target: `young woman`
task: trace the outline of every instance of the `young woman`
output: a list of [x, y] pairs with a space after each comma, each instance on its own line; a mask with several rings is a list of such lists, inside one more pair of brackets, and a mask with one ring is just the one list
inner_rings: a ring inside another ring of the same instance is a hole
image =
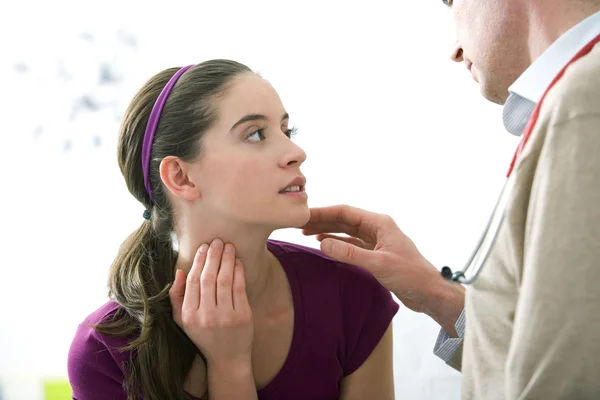
[[287, 125], [289, 117], [277, 93], [268, 82], [243, 65], [230, 60], [212, 60], [194, 66], [168, 69], [152, 77], [134, 97], [124, 117], [119, 138], [118, 161], [130, 192], [146, 207], [143, 224], [124, 242], [112, 266], [109, 281], [109, 301], [87, 317], [79, 327], [69, 351], [68, 372], [75, 400], [120, 399], [173, 400], [201, 398], [219, 399], [394, 399], [391, 320], [399, 308], [387, 291], [365, 270], [330, 260], [317, 250], [268, 239], [275, 229], [303, 226], [310, 218], [304, 178], [299, 170], [307, 155], [289, 139], [295, 130]]

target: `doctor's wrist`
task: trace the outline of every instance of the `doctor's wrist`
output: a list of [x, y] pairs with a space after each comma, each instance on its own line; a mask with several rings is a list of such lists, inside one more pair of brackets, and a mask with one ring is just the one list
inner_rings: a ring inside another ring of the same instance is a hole
[[440, 281], [433, 284], [428, 297], [428, 301], [424, 312], [438, 323], [450, 337], [458, 337], [455, 325], [464, 308], [465, 300], [465, 288], [460, 284], [447, 281], [440, 276]]

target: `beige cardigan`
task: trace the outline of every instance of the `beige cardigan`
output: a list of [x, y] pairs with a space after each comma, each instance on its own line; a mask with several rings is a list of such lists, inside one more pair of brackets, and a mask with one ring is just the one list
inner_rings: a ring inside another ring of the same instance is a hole
[[481, 275], [467, 291], [464, 348], [458, 351], [449, 364], [461, 369], [460, 361], [462, 352], [463, 399], [600, 399], [600, 45], [596, 45], [592, 52], [572, 64], [544, 100], [536, 126], [513, 173], [515, 182], [504, 222], [494, 247]]

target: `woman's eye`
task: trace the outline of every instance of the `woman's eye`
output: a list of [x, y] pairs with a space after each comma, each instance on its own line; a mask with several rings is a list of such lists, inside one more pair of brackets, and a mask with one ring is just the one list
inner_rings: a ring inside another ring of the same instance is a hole
[[251, 142], [259, 142], [263, 140], [264, 140], [264, 131], [263, 129], [259, 129], [251, 133], [247, 138], [247, 140]]
[[293, 138], [297, 133], [297, 131], [298, 131], [296, 127], [292, 127], [292, 128], [286, 130], [285, 133], [289, 138]]

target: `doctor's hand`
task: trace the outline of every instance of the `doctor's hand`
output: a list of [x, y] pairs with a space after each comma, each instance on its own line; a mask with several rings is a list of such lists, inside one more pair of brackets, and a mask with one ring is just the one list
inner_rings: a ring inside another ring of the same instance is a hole
[[[435, 320], [452, 336], [456, 335], [454, 325], [464, 306], [464, 289], [461, 285], [448, 282], [441, 276], [439, 271], [421, 254], [410, 238], [403, 233], [391, 217], [344, 205], [319, 208], [312, 208], [310, 221], [302, 228], [304, 235], [315, 235], [321, 243], [321, 250], [328, 256], [341, 262], [359, 266], [371, 272], [383, 286], [394, 293], [406, 306], [414, 311], [428, 314]], [[342, 232], [350, 237], [334, 235]]]

